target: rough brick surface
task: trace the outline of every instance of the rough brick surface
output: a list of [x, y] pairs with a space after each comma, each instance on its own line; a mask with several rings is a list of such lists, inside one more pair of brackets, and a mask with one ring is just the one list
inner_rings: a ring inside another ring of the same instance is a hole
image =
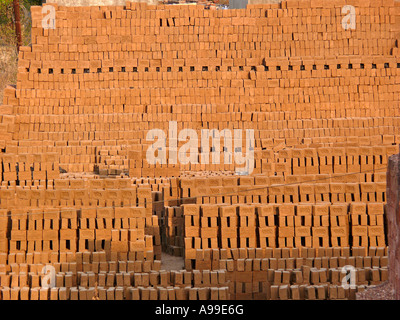
[[400, 299], [400, 155], [395, 155], [389, 158], [389, 162], [387, 179], [388, 179], [387, 185], [388, 195], [387, 213], [388, 231], [389, 253], [389, 280], [393, 285], [397, 300]]

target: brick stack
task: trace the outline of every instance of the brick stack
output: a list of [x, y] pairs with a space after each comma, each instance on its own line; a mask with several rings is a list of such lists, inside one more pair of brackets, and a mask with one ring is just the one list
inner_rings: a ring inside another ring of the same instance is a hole
[[385, 234], [384, 211], [384, 203], [368, 203], [367, 207], [368, 219], [368, 234], [369, 246], [374, 247], [379, 247], [383, 246], [386, 242], [385, 241]]
[[184, 244], [184, 232], [183, 228], [184, 224], [184, 217], [182, 213], [182, 207], [165, 207], [165, 214], [163, 218], [163, 223], [161, 226], [162, 237], [165, 238], [161, 241], [163, 245], [163, 251], [175, 256], [183, 256]]
[[10, 228], [9, 223], [10, 221], [7, 210], [1, 208], [0, 213], [0, 253], [8, 253], [8, 243], [9, 245], [8, 236], [9, 230]]
[[345, 204], [334, 204], [336, 205], [331, 205], [329, 209], [330, 225], [331, 242], [332, 246], [337, 247], [348, 247], [349, 243], [349, 235], [348, 206]]
[[366, 203], [351, 203], [349, 212], [352, 228], [352, 246], [359, 246], [368, 247], [369, 243], [368, 238], [368, 222], [367, 207]]
[[258, 243], [256, 235], [256, 219], [257, 219], [255, 210], [256, 208], [254, 206], [240, 205], [238, 206], [239, 222], [239, 231], [238, 235], [239, 239], [239, 248], [253, 248], [258, 247]]
[[183, 213], [185, 221], [185, 256], [189, 259], [196, 259], [196, 249], [201, 249], [200, 226], [200, 208], [196, 205], [189, 205], [187, 204], [183, 206]]
[[[32, 7], [33, 27], [32, 48], [21, 48], [17, 89], [8, 87], [5, 91], [2, 109], [2, 142], [8, 153], [57, 152], [61, 168], [71, 172], [92, 171], [96, 168], [114, 174], [131, 169], [134, 176], [177, 176], [182, 171], [233, 170], [236, 164], [172, 164], [169, 158], [166, 164], [147, 165], [146, 152], [152, 141], [146, 137], [148, 130], [155, 128], [167, 131], [169, 121], [177, 121], [176, 134], [185, 128], [193, 129], [199, 137], [202, 128], [212, 129], [241, 128], [242, 121], [247, 121], [249, 128], [255, 129], [255, 173], [285, 175], [292, 167], [292, 159], [298, 159], [295, 171], [310, 173], [315, 170], [316, 158], [321, 160], [321, 173], [342, 172], [348, 166], [346, 145], [389, 145], [398, 142], [398, 108], [392, 105], [391, 98], [395, 93], [392, 77], [397, 75], [397, 56], [393, 55], [396, 23], [395, 2], [356, 4], [360, 33], [342, 30], [341, 4], [332, 2], [323, 5], [307, 1], [297, 8], [297, 2], [284, 2], [274, 5], [253, 5], [241, 10], [206, 10], [201, 6], [154, 6], [129, 3], [124, 7], [92, 7], [88, 10], [55, 6], [58, 26], [43, 33], [41, 7]], [[327, 48], [327, 39], [308, 40], [306, 27], [298, 28], [298, 16], [307, 17], [314, 29], [325, 27], [333, 44]], [[199, 27], [197, 20], [210, 20], [215, 29], [207, 28], [201, 31], [203, 44], [218, 48], [216, 52], [197, 47], [192, 27]], [[350, 107], [340, 100], [339, 86], [348, 95], [361, 93]], [[84, 21], [91, 34], [64, 38], [79, 29], [75, 21]], [[370, 14], [383, 18], [376, 25], [377, 31], [367, 37], [365, 30], [370, 30]], [[282, 161], [272, 161], [270, 150], [279, 151], [288, 147], [301, 151], [282, 150], [286, 154]], [[371, 150], [363, 150], [361, 168], [371, 168]], [[299, 147], [322, 143], [320, 153], [302, 151]], [[93, 22], [100, 19], [114, 30], [112, 35]], [[185, 141], [166, 146], [166, 151], [178, 151]], [[370, 79], [379, 79], [387, 91], [380, 91], [378, 83], [369, 84]], [[170, 43], [180, 43], [178, 59]], [[332, 143], [341, 144], [338, 150], [323, 149]], [[161, 63], [161, 52], [168, 52], [166, 60]], [[154, 33], [148, 34], [143, 26], [155, 29]], [[369, 86], [376, 88], [373, 94], [366, 93]], [[56, 43], [63, 43], [56, 51], [51, 50]], [[273, 38], [273, 33], [282, 34], [282, 39]], [[54, 106], [62, 106], [63, 112], [53, 110]], [[71, 60], [64, 60], [65, 53], [71, 54]], [[244, 85], [250, 89], [232, 91]], [[310, 92], [320, 87], [324, 92]], [[141, 43], [154, 43], [152, 48]], [[185, 40], [180, 39], [177, 34], [184, 35]], [[194, 52], [190, 57], [183, 52]]]
[[295, 229], [294, 225], [295, 211], [295, 206], [292, 204], [283, 204], [278, 207], [279, 226], [278, 229], [278, 246], [281, 248], [290, 248], [294, 247], [295, 243]]
[[295, 235], [295, 247], [310, 247], [314, 246], [311, 229], [312, 225], [312, 205], [297, 205], [296, 208], [296, 216], [294, 217]]
[[231, 205], [228, 205], [219, 207], [220, 213], [219, 212], [220, 218], [219, 216], [221, 227], [220, 236], [221, 234], [221, 248], [226, 249], [233, 249], [238, 248], [238, 238], [239, 236], [238, 232], [239, 224], [239, 219], [237, 215], [237, 210], [235, 206]]
[[[60, 211], [60, 232], [59, 230], [60, 236], [60, 252], [78, 252], [78, 213], [77, 209], [64, 207], [64, 209]], [[90, 252], [94, 250], [94, 242], [90, 248], [89, 246], [89, 242], [84, 244]], [[81, 234], [79, 231], [79, 235]], [[83, 245], [80, 246], [83, 247]]]
[[27, 248], [27, 216], [25, 210], [15, 210], [11, 211], [11, 225], [9, 245], [9, 252], [11, 253], [26, 252]]
[[312, 215], [313, 222], [312, 233], [312, 239], [313, 247], [329, 247], [330, 238], [329, 227], [329, 205], [325, 204], [317, 204], [313, 206]]
[[[400, 63], [397, 45], [399, 4], [393, 0], [349, 2], [356, 7], [357, 30], [343, 30], [342, 4], [337, 1], [289, 1], [277, 4], [251, 5], [239, 10], [207, 10], [202, 6], [158, 6], [127, 2], [126, 6], [81, 8], [56, 6], [56, 29], [43, 29], [41, 7], [32, 7], [32, 47], [21, 47], [18, 62], [17, 87], [6, 87], [0, 111], [1, 184], [0, 195], [0, 262], [1, 299], [89, 299], [95, 295], [95, 279], [100, 299], [225, 299], [230, 294], [237, 299], [350, 299], [354, 292], [340, 287], [341, 267], [349, 263], [357, 268], [357, 290], [385, 281], [387, 274], [384, 216], [387, 156], [398, 152], [400, 112], [396, 99]], [[168, 250], [183, 252], [187, 269], [226, 270], [226, 274], [206, 272], [188, 274], [161, 272], [152, 260], [161, 258], [160, 226], [169, 242], [163, 246]], [[244, 168], [237, 162], [239, 149], [244, 156], [254, 151], [254, 171], [248, 176], [237, 176], [235, 170]], [[42, 265], [50, 262], [56, 269], [57, 286], [49, 290], [40, 287], [43, 278]], [[219, 140], [219, 145], [193, 144], [189, 136], [204, 137], [209, 141]], [[164, 159], [154, 164], [148, 162], [150, 146], [155, 147], [154, 155]], [[246, 144], [246, 129], [254, 129], [254, 142]], [[173, 161], [173, 154], [190, 161]], [[194, 281], [181, 281], [183, 275]]]
[[202, 248], [207, 249], [217, 249], [219, 246], [218, 240], [219, 240], [218, 212], [218, 207], [211, 205], [202, 205], [200, 208], [200, 232], [201, 244]]
[[260, 248], [268, 248], [266, 247], [275, 248], [276, 246], [276, 239], [277, 231], [275, 215], [274, 213], [275, 209], [273, 205], [265, 205], [256, 207], [258, 220], [258, 236]]

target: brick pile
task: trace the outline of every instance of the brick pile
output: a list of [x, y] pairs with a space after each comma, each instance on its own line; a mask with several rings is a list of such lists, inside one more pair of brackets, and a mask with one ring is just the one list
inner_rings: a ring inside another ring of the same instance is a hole
[[[398, 43], [400, 27], [400, 5], [392, 0], [348, 1], [356, 10], [356, 30], [343, 30], [342, 1], [288, 0], [280, 3], [248, 5], [246, 9], [210, 10], [201, 5], [151, 5], [128, 2], [123, 6], [64, 7], [55, 4], [55, 29], [44, 29], [42, 7], [32, 7], [32, 45], [20, 49], [16, 87], [6, 87], [0, 111], [1, 186], [0, 192], [0, 299], [67, 300], [100, 298], [110, 300], [137, 299], [353, 299], [354, 293], [387, 280], [386, 169], [389, 156], [398, 152], [400, 120], [400, 110], [396, 97], [399, 90], [400, 61]], [[212, 148], [192, 147], [186, 155], [195, 159], [190, 163], [176, 163], [167, 157], [166, 163], [148, 164], [147, 150], [156, 141], [147, 135], [151, 129], [163, 130], [165, 146], [156, 152], [180, 153], [188, 138], [178, 134], [189, 128], [200, 138], [203, 130], [242, 130], [242, 136], [233, 138], [234, 148], [230, 151], [224, 140], [219, 151]], [[224, 162], [239, 150], [254, 151], [254, 171], [246, 177], [234, 173], [244, 165]], [[168, 271], [161, 268], [161, 250], [185, 258], [185, 271]], [[356, 286], [346, 289], [340, 285], [345, 265], [354, 266], [357, 276]], [[47, 289], [44, 266], [55, 268], [56, 285]], [[254, 143], [246, 145], [246, 129], [254, 129]], [[170, 134], [180, 136], [173, 144]], [[215, 155], [221, 163], [211, 163]]]

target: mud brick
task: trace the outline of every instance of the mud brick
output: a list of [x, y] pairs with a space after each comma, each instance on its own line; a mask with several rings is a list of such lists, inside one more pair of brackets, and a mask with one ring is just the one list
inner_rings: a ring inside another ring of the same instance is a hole
[[218, 207], [214, 205], [202, 205], [200, 208], [201, 212], [201, 216], [204, 217], [218, 217]]
[[351, 214], [350, 216], [351, 224], [354, 226], [364, 226], [368, 225], [368, 216], [365, 214], [360, 214], [362, 215], [356, 214]]
[[268, 215], [266, 216], [258, 216], [258, 221], [259, 227], [268, 227], [275, 226], [276, 224], [276, 222], [275, 215]]
[[[368, 231], [367, 226], [352, 226], [352, 227], [351, 231], [353, 236], [368, 236]], [[364, 244], [363, 244], [364, 246], [366, 245]]]
[[328, 247], [329, 245], [329, 232], [328, 227], [313, 227], [312, 230], [313, 243], [313, 247]]
[[77, 230], [75, 229], [62, 229], [59, 231], [60, 235], [60, 239], [76, 239], [77, 237]]
[[13, 240], [18, 241], [23, 240], [27, 240], [27, 231], [19, 230], [11, 230], [10, 239]]
[[314, 198], [315, 190], [314, 185], [304, 184], [303, 184], [299, 186], [300, 199], [302, 203], [313, 202], [315, 201], [315, 196]]
[[95, 239], [100, 240], [111, 240], [111, 229], [96, 229], [91, 231], [95, 231]]
[[96, 211], [96, 218], [115, 218], [114, 213], [115, 215], [114, 209], [110, 208], [97, 208]]
[[59, 210], [55, 209], [44, 209], [43, 213], [43, 217], [46, 221], [46, 219], [56, 220], [60, 219], [60, 214]]
[[200, 218], [201, 224], [201, 228], [213, 228], [218, 227], [217, 222], [217, 217], [202, 217]]
[[75, 221], [78, 217], [78, 214], [76, 209], [74, 208], [64, 208], [60, 211], [60, 215], [61, 219], [75, 219]]
[[189, 204], [185, 204], [183, 207], [183, 212], [184, 216], [199, 216], [200, 214], [200, 207], [197, 205]]
[[367, 206], [367, 214], [370, 215], [383, 215], [384, 213], [384, 204], [382, 203], [368, 203]]
[[220, 217], [221, 229], [221, 230], [224, 228], [237, 228], [239, 225], [239, 221], [238, 217], [234, 216], [228, 216], [224, 217]]
[[130, 208], [115, 208], [115, 214], [114, 218], [117, 219], [125, 218], [129, 218], [130, 216], [131, 211]]
[[255, 238], [256, 234], [256, 229], [253, 227], [240, 227], [239, 230], [239, 236], [242, 237], [246, 237]]
[[313, 211], [313, 206], [311, 205], [307, 205], [301, 204], [296, 206], [296, 216], [311, 216]]
[[294, 225], [294, 216], [279, 216], [278, 218], [279, 224], [278, 222], [279, 227], [293, 227]]
[[311, 215], [309, 216], [295, 216], [294, 219], [294, 226], [297, 227], [306, 226], [311, 227], [312, 223], [312, 217]]
[[281, 237], [294, 237], [295, 235], [295, 231], [294, 227], [279, 227], [278, 230], [278, 236]]
[[93, 230], [88, 230], [80, 229], [79, 232], [79, 239], [83, 239], [94, 240], [95, 238], [95, 231]]
[[[111, 251], [114, 252], [128, 252], [128, 241], [124, 241], [112, 240], [111, 243]], [[131, 248], [131, 244], [133, 243], [130, 242], [129, 244], [129, 248]], [[132, 251], [135, 251], [133, 246], [133, 244], [132, 247]], [[143, 245], [141, 246], [144, 250], [144, 242]], [[138, 240], [137, 242], [139, 242]]]
[[3, 172], [3, 181], [13, 181], [17, 180], [17, 173], [14, 171], [10, 172]]
[[73, 238], [69, 239], [60, 239], [59, 244], [60, 248], [60, 252], [76, 252], [77, 250], [77, 238]]
[[188, 237], [199, 237], [200, 235], [200, 228], [196, 226], [197, 227], [185, 227], [185, 236]]
[[264, 205], [262, 206], [257, 206], [256, 208], [256, 212], [258, 216], [259, 217], [263, 217], [276, 215], [275, 214], [274, 206], [272, 205]]
[[270, 237], [274, 238], [276, 235], [276, 227], [272, 226], [274, 227], [263, 227], [258, 228], [258, 233], [260, 238], [264, 238], [265, 237], [269, 238]]
[[365, 230], [365, 234], [369, 234], [367, 235], [371, 237], [374, 236], [384, 236], [384, 227], [382, 226], [367, 226], [368, 230]]
[[313, 216], [313, 226], [320, 227], [326, 227], [330, 225], [329, 218], [329, 216], [327, 215], [325, 216]]
[[219, 213], [220, 217], [236, 217], [237, 215], [237, 213], [236, 206], [226, 205], [219, 207]]
[[347, 231], [344, 231], [342, 227], [333, 227], [335, 228], [331, 228], [331, 245], [337, 247], [349, 246], [348, 245], [348, 235]]
[[[42, 239], [45, 240], [58, 240], [59, 238], [59, 231], [57, 230], [43, 230], [42, 233]], [[29, 231], [28, 233], [28, 239], [29, 237]]]
[[283, 204], [279, 206], [278, 207], [278, 214], [280, 217], [293, 216], [295, 215], [295, 206], [292, 204]]
[[318, 216], [322, 216], [329, 215], [329, 211], [330, 207], [329, 204], [316, 204], [314, 205], [313, 206], [313, 215]]
[[217, 227], [213, 228], [203, 227], [200, 230], [200, 236], [203, 238], [213, 238], [218, 237], [218, 229]]
[[284, 247], [293, 248], [294, 246], [294, 238], [290, 237], [279, 237], [277, 238], [278, 242], [278, 246], [284, 248]]
[[246, 215], [246, 216], [241, 215], [239, 218], [239, 226], [242, 227], [255, 227], [255, 217], [250, 215], [251, 216]]
[[81, 211], [80, 217], [86, 219], [95, 219], [97, 214], [96, 212], [96, 208], [82, 208]]
[[297, 237], [306, 237], [311, 236], [311, 228], [309, 227], [295, 227], [294, 230], [294, 236]]

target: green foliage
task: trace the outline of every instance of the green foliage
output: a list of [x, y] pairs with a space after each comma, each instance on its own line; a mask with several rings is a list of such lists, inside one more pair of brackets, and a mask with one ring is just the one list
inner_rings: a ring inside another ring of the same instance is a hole
[[[13, 0], [0, 0], [0, 45], [9, 45], [16, 46], [16, 40], [14, 22], [14, 17]], [[20, 12], [22, 32], [23, 41], [23, 45], [30, 45], [30, 34], [31, 24], [30, 7], [32, 6], [41, 5], [42, 0], [20, 0]]]
[[[2, 103], [3, 88], [8, 84], [15, 84], [17, 79], [17, 63], [16, 40], [14, 21], [14, 15], [13, 0], [0, 0], [0, 106]], [[41, 5], [41, 0], [20, 0], [20, 13], [23, 45], [26, 46], [31, 43], [31, 22], [30, 7], [34, 5]]]

